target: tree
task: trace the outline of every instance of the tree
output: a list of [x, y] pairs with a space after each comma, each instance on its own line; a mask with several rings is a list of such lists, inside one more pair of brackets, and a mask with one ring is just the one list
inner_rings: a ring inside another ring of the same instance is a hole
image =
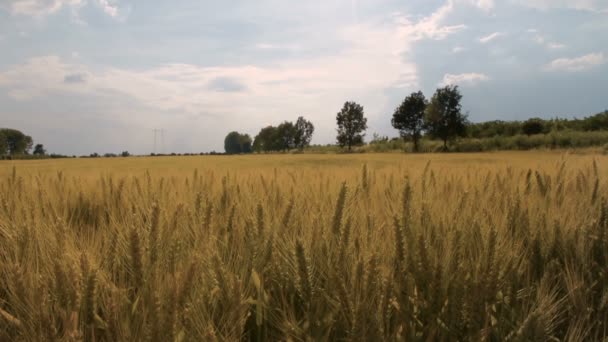
[[8, 145], [7, 140], [5, 134], [3, 130], [0, 130], [0, 156], [2, 156], [8, 154]]
[[400, 106], [395, 109], [392, 120], [392, 126], [399, 131], [402, 138], [412, 137], [414, 145], [414, 151], [419, 151], [419, 144], [424, 122], [424, 115], [427, 105], [427, 101], [424, 95], [420, 90], [406, 97]]
[[11, 155], [22, 154], [27, 154], [31, 150], [33, 145], [33, 141], [31, 137], [26, 135], [20, 131], [13, 129], [5, 128], [0, 130], [0, 134], [4, 140], [5, 149], [7, 153]]
[[225, 152], [228, 154], [238, 154], [241, 152], [240, 145], [240, 135], [238, 132], [234, 131], [228, 134], [225, 138], [224, 145]]
[[338, 132], [337, 139], [338, 144], [342, 147], [347, 146], [349, 151], [350, 151], [352, 147], [363, 143], [363, 138], [365, 134], [361, 134], [367, 129], [367, 120], [364, 116], [364, 110], [362, 106], [354, 102], [346, 102], [340, 112], [337, 114], [336, 119], [338, 127], [337, 132]]
[[462, 136], [466, 135], [467, 116], [461, 113], [461, 106], [460, 102], [462, 97], [457, 86], [448, 86], [437, 89], [426, 109], [424, 119], [424, 127], [430, 136], [436, 138], [443, 140], [444, 145], [443, 147], [444, 151], [448, 150], [447, 144], [448, 140], [452, 139], [458, 136]]
[[259, 133], [255, 136], [253, 144], [253, 149], [257, 152], [278, 150], [277, 144], [277, 140], [278, 132], [277, 128], [273, 126], [268, 126], [261, 129]]
[[296, 148], [302, 149], [310, 143], [314, 129], [313, 124], [302, 117], [299, 117], [295, 125], [290, 121], [285, 121], [276, 127], [274, 126], [263, 127], [255, 137], [253, 144], [253, 148], [256, 152], [269, 151], [284, 151]]
[[227, 154], [252, 153], [251, 143], [251, 139], [249, 135], [245, 134], [241, 134], [235, 131], [228, 134], [225, 138], [224, 145], [225, 151]]
[[296, 126], [291, 122], [285, 121], [277, 127], [277, 144], [280, 150], [286, 151], [295, 148], [296, 132]]
[[129, 157], [130, 155], [131, 154], [127, 151], [123, 151], [121, 154], [121, 157]]
[[38, 144], [36, 145], [35, 145], [33, 153], [35, 155], [44, 155], [46, 154], [46, 150], [44, 148], [43, 144]]
[[251, 137], [247, 134], [241, 134], [240, 137], [241, 153], [252, 153], [252, 141]]
[[543, 133], [544, 129], [544, 123], [542, 119], [538, 118], [532, 118], [525, 121], [522, 125], [522, 132], [528, 136]]
[[301, 116], [297, 120], [295, 126], [295, 137], [294, 142], [296, 147], [302, 150], [310, 144], [314, 130], [314, 126], [311, 122], [306, 120]]

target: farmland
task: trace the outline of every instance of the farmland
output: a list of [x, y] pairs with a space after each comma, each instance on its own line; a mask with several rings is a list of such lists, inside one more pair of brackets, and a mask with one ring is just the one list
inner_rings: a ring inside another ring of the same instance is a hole
[[600, 340], [608, 337], [608, 162], [604, 154], [536, 151], [465, 154], [383, 154], [271, 155], [3, 161], [0, 165], [0, 340], [30, 341], [41, 340], [90, 341], [305, 340]]

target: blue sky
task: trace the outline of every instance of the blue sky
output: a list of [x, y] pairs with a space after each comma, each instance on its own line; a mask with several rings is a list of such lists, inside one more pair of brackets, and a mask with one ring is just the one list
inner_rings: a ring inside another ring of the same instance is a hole
[[254, 136], [262, 127], [305, 116], [317, 126], [313, 143], [332, 143], [335, 139], [335, 115], [345, 101], [354, 100], [363, 105], [369, 121], [368, 138], [375, 132], [394, 137], [398, 133], [389, 126], [393, 110], [407, 94], [421, 89], [429, 98], [438, 86], [457, 83], [462, 89], [464, 107], [472, 121], [525, 119], [532, 116], [549, 117], [586, 116], [608, 108], [608, 0], [320, 0], [298, 1], [260, 0], [255, 1], [151, 0], [0, 0], [0, 126], [21, 129], [53, 152], [72, 154], [115, 152], [150, 153], [154, 146], [154, 128], [164, 128], [164, 152], [197, 152], [223, 149], [223, 138], [229, 131], [237, 130]]

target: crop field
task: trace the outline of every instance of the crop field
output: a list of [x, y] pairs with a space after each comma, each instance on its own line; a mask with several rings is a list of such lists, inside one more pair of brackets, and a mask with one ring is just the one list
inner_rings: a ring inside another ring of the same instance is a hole
[[608, 338], [608, 157], [600, 154], [540, 151], [466, 154], [425, 154], [273, 155], [1, 161], [0, 166], [0, 341], [307, 341], [330, 340], [401, 341], [481, 340], [492, 341], [567, 341], [600, 340]]

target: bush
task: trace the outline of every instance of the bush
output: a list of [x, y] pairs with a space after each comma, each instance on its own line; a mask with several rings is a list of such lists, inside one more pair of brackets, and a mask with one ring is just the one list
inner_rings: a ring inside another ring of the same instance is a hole
[[522, 128], [522, 132], [525, 134], [529, 136], [543, 133], [545, 127], [544, 126], [544, 122], [542, 119], [536, 118], [531, 118], [523, 123]]

